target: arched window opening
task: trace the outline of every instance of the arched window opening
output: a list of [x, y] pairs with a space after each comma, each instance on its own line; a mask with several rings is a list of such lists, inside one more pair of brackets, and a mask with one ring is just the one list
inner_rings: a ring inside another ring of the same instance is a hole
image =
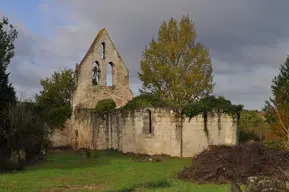
[[99, 62], [97, 61], [95, 61], [92, 66], [92, 84], [93, 86], [97, 86], [99, 83], [100, 75], [100, 71]]
[[108, 86], [112, 86], [113, 84], [113, 63], [111, 62], [110, 61], [107, 67], [107, 78], [106, 85]]
[[75, 138], [78, 138], [78, 130], [76, 128], [75, 133]]
[[151, 110], [147, 109], [148, 110], [145, 110], [143, 117], [143, 130], [144, 134], [153, 134], [152, 118], [152, 114]]
[[105, 53], [106, 49], [105, 51], [106, 46], [105, 48], [105, 42], [102, 42], [101, 45], [101, 59], [105, 59]]

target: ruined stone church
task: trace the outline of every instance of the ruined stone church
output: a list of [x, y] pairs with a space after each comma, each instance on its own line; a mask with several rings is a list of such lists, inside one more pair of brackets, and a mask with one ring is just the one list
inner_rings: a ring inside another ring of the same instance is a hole
[[[105, 116], [99, 116], [92, 111], [98, 102], [104, 99], [113, 99], [118, 108], [124, 105], [134, 97], [129, 85], [129, 72], [114, 45], [106, 30], [102, 28], [94, 40], [80, 63], [76, 65], [75, 74], [76, 88], [72, 95], [72, 103], [73, 111], [70, 124], [70, 137], [69, 142], [75, 148], [108, 149], [115, 149], [124, 152], [129, 152], [147, 154], [163, 154], [180, 157], [191, 157], [202, 151], [212, 144], [236, 144], [237, 140], [237, 121], [232, 117], [224, 114], [211, 116], [207, 118], [207, 127], [209, 134], [209, 138], [204, 131], [204, 119], [201, 115], [195, 117], [190, 120], [186, 116], [181, 117], [171, 110], [163, 108], [149, 108], [133, 111], [128, 111], [124, 112], [117, 109]], [[112, 85], [107, 85], [107, 70], [111, 68]]]
[[[72, 105], [73, 109], [78, 108], [94, 108], [97, 102], [104, 99], [113, 99], [118, 107], [125, 105], [127, 102], [133, 98], [133, 94], [129, 86], [129, 73], [119, 54], [105, 29], [102, 29], [98, 34], [89, 48], [87, 52], [82, 60], [80, 64], [76, 64], [75, 74], [76, 89], [72, 96]], [[111, 86], [107, 86], [107, 71], [110, 67], [112, 72], [111, 77]]]

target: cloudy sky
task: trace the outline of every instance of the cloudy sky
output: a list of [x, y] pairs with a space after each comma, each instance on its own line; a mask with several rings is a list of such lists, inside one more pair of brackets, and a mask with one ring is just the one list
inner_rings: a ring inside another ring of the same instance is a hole
[[130, 72], [130, 82], [133, 92], [137, 94], [140, 83], [137, 76], [139, 68], [139, 62], [144, 48], [157, 33], [159, 25], [163, 20], [167, 20], [171, 17], [178, 19], [184, 14], [188, 14], [195, 23], [198, 35], [198, 41], [203, 43], [210, 50], [216, 83], [215, 94], [224, 96], [237, 104], [244, 104], [246, 109], [261, 109], [266, 99], [270, 96], [270, 86], [272, 78], [278, 73], [278, 69], [285, 60], [289, 50], [289, 31], [288, 22], [289, 14], [288, 10], [289, 0], [176, 0], [51, 0], [1, 0], [0, 14], [9, 17], [10, 22], [18, 29], [19, 36], [16, 42], [16, 54], [9, 68], [11, 72], [10, 79], [16, 88], [18, 95], [24, 93], [26, 98], [41, 90], [39, 79], [50, 75], [53, 71], [65, 68], [74, 68], [88, 48], [99, 30], [105, 27], [113, 40]]

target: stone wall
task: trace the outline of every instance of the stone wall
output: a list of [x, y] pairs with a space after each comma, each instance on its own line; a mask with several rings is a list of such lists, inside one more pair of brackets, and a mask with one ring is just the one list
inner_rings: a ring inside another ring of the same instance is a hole
[[71, 146], [71, 138], [72, 130], [70, 126], [70, 122], [71, 121], [67, 120], [64, 127], [62, 128], [55, 129], [50, 136], [50, 140], [52, 144], [52, 147], [56, 148], [61, 147], [67, 147]]
[[180, 157], [191, 157], [207, 148], [209, 144], [237, 144], [237, 123], [230, 116], [223, 114], [220, 115], [216, 114], [208, 116], [207, 120], [208, 138], [204, 130], [204, 118], [200, 115], [189, 120], [188, 117], [178, 115], [170, 109], [145, 109], [130, 112], [122, 112], [117, 110], [112, 113], [101, 117], [87, 110], [80, 110], [75, 114], [78, 118], [74, 120], [73, 132], [75, 132], [73, 141], [75, 148], [89, 147], [92, 149], [116, 149], [123, 152], [128, 152], [148, 154], [163, 154]]

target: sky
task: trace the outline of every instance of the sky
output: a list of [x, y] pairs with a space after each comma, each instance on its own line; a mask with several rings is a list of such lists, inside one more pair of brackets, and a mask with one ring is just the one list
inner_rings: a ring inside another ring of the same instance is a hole
[[162, 21], [168, 20], [172, 17], [179, 19], [184, 15], [188, 15], [195, 24], [198, 36], [197, 41], [202, 43], [209, 49], [212, 62], [215, 84], [214, 95], [224, 96], [235, 104], [243, 104], [246, 109], [261, 109], [271, 94], [270, 88], [273, 77], [278, 74], [280, 65], [284, 63], [289, 50], [289, 30], [288, 23], [289, 13], [287, 9], [289, 5], [289, 0], [280, 0], [276, 1], [266, 0], [174, 0], [87, 0], [83, 1], [77, 0], [29, 0], [25, 1], [13, 0], [0, 0], [1, 4], [0, 11], [0, 16], [5, 16], [9, 18], [9, 22], [14, 25], [19, 34], [15, 44], [15, 56], [9, 65], [10, 79], [16, 90], [18, 96], [29, 98], [41, 90], [40, 79], [48, 77], [55, 71], [67, 68], [75, 68], [75, 64], [79, 63], [100, 29], [106, 28], [111, 38], [119, 52], [130, 73], [130, 85], [134, 94], [138, 94], [138, 89], [141, 84], [137, 75], [143, 50], [153, 37], [157, 37], [157, 32]]

